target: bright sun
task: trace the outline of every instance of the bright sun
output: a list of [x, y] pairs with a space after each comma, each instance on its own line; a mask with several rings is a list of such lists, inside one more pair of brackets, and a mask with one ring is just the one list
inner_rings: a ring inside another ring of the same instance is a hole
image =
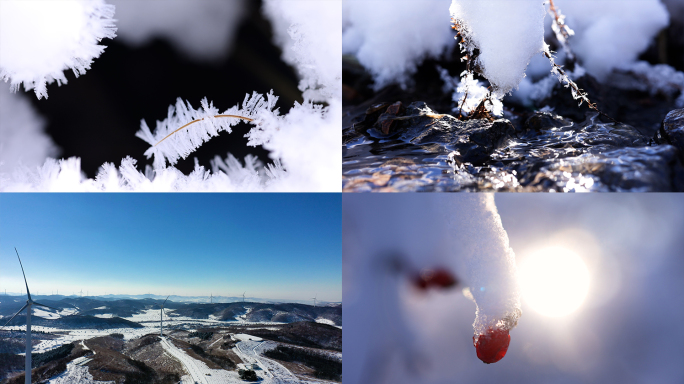
[[559, 247], [550, 247], [536, 252], [525, 259], [519, 269], [519, 278], [523, 296], [529, 306], [540, 314], [552, 317], [564, 316], [576, 310], [583, 302], [588, 292], [589, 282], [589, 275], [586, 265], [578, 255], [566, 249]]

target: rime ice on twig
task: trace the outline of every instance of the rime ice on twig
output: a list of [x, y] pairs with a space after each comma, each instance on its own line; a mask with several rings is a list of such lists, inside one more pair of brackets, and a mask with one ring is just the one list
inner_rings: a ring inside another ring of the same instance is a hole
[[616, 120], [599, 110], [597, 106], [589, 100], [587, 93], [580, 89], [575, 82], [571, 80], [562, 67], [556, 64], [553, 56], [547, 44], [545, 46], [543, 54], [549, 59], [552, 66], [551, 72], [558, 77], [558, 79], [561, 83], [565, 83], [565, 88], [570, 88], [574, 100], [579, 100], [579, 105], [580, 107], [583, 101], [587, 103], [587, 106], [613, 122], [618, 123]]
[[564, 48], [569, 60], [573, 62], [575, 61], [575, 57], [570, 48], [568, 44], [568, 39], [576, 33], [565, 24], [565, 16], [561, 12], [555, 5], [553, 0], [549, 0], [549, 13], [553, 16], [553, 21], [551, 25], [556, 37], [563, 47]]
[[[265, 96], [255, 93], [246, 95], [241, 108], [239, 104], [221, 113], [206, 98], [201, 101], [201, 107], [196, 110], [188, 103], [179, 98], [175, 106], [169, 106], [168, 118], [158, 123], [153, 134], [143, 119], [140, 130], [135, 135], [145, 141], [152, 146], [144, 153], [149, 158], [154, 156], [154, 169], [164, 168], [167, 160], [173, 165], [181, 158], [185, 158], [212, 137], [217, 136], [221, 131], [232, 132], [231, 127], [247, 118], [253, 120], [252, 124], [258, 124], [258, 118], [264, 114], [278, 116], [278, 110], [274, 108], [278, 98], [271, 92]], [[218, 115], [229, 115], [242, 117], [215, 117]], [[186, 125], [190, 125], [183, 129], [177, 130]]]

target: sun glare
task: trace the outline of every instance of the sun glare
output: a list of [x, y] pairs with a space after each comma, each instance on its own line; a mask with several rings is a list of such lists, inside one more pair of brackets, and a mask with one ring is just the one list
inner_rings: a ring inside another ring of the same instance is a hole
[[558, 247], [552, 247], [543, 249], [532, 254], [523, 261], [519, 269], [519, 280], [521, 285], [523, 298], [531, 308], [543, 315], [553, 317], [564, 316], [576, 310], [582, 304], [588, 292], [589, 282], [589, 275], [586, 265], [578, 255], [566, 249]]

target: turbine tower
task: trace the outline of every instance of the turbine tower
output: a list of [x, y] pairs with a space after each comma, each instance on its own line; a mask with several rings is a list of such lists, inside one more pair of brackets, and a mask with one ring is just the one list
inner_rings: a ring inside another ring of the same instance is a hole
[[213, 303], [213, 294], [210, 294], [210, 303], [214, 304]]
[[2, 327], [4, 327], [8, 324], [25, 309], [27, 309], [26, 316], [27, 316], [26, 323], [26, 332], [25, 336], [26, 344], [25, 369], [25, 384], [31, 384], [31, 352], [32, 348], [31, 341], [31, 309], [32, 305], [41, 306], [59, 311], [58, 309], [41, 304], [32, 300], [21, 261], [18, 252], [15, 248], [21, 267], [27, 290], [27, 303]]
[[245, 292], [244, 291], [242, 295], [243, 299], [243, 302], [245, 302], [245, 295], [246, 291]]
[[169, 294], [161, 306], [160, 313], [160, 337], [163, 337], [163, 322], [164, 306], [170, 295]]
[[316, 307], [316, 304], [317, 292], [314, 298], [312, 298], [314, 301], [314, 307]]

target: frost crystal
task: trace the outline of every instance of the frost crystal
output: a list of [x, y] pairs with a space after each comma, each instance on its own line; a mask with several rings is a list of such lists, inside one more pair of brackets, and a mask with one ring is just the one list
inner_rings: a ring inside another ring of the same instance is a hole
[[331, 98], [338, 98], [341, 93], [341, 82], [342, 64], [340, 56], [342, 36], [341, 23], [341, 1], [335, 1], [265, 0], [263, 12], [272, 21], [274, 32], [274, 39], [283, 50], [283, 60], [296, 67], [300, 77], [299, 89], [304, 93], [304, 99], [314, 101], [324, 101]]
[[16, 92], [23, 82], [25, 90], [35, 89], [37, 98], [47, 97], [46, 85], [55, 81], [60, 85], [67, 82], [63, 70], [72, 69], [77, 78], [89, 69], [93, 59], [99, 57], [105, 48], [97, 43], [104, 38], [115, 38], [114, 16], [114, 6], [108, 5], [102, 0], [85, 0], [35, 1], [3, 0], [0, 6], [0, 79], [11, 82], [11, 91]]

